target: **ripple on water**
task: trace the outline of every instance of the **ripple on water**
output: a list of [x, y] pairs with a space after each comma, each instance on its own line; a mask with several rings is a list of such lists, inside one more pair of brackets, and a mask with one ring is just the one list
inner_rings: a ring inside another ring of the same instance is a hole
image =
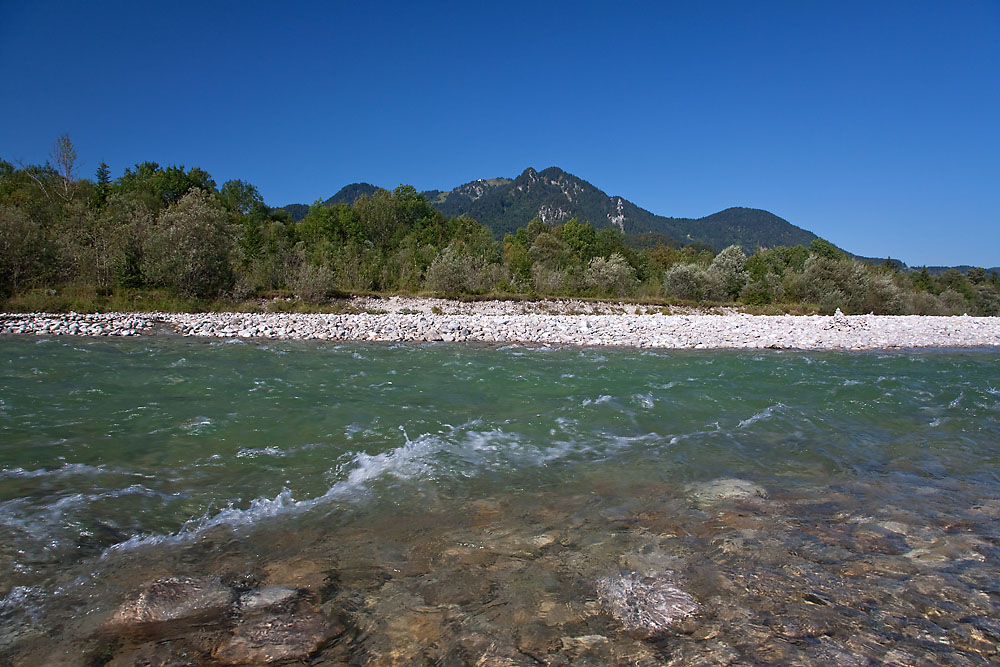
[[[169, 363], [183, 356], [183, 384], [158, 386], [157, 426], [122, 419], [136, 404], [128, 369], [85, 366], [89, 384], [105, 390], [85, 406], [65, 401], [50, 383], [60, 376], [31, 355], [15, 364], [0, 390], [45, 413], [21, 432], [24, 409], [6, 405], [1, 479], [0, 658], [44, 660], [53, 646], [72, 647], [76, 655], [129, 662], [131, 635], [98, 645], [94, 632], [128, 595], [167, 575], [213, 578], [238, 601], [290, 590], [280, 614], [326, 614], [347, 627], [310, 659], [333, 664], [401, 661], [460, 664], [470, 656], [510, 664], [530, 660], [555, 664], [768, 663], [991, 662], [998, 654], [1000, 502], [998, 413], [979, 404], [995, 402], [996, 357], [932, 355], [915, 364], [905, 355], [775, 355], [724, 353], [656, 356], [602, 349], [600, 363], [575, 349], [462, 349], [446, 346], [346, 346], [339, 352], [305, 343], [274, 343], [289, 353], [277, 361], [253, 344], [225, 347], [177, 341], [155, 343], [167, 354], [144, 356], [136, 373], [170, 375]], [[235, 604], [193, 631], [179, 630], [156, 650], [209, 654], [248, 619]], [[629, 624], [660, 612], [640, 606], [658, 596], [691, 604], [692, 613], [652, 634]], [[78, 371], [76, 358], [52, 356], [62, 375]], [[110, 432], [114, 438], [65, 438], [67, 431]], [[625, 588], [637, 593], [616, 614], [613, 599]], [[23, 381], [27, 366], [44, 370], [36, 386]], [[46, 394], [60, 411], [58, 419], [45, 419]], [[275, 390], [266, 397], [251, 393], [256, 380]], [[30, 444], [65, 439], [49, 449]]]

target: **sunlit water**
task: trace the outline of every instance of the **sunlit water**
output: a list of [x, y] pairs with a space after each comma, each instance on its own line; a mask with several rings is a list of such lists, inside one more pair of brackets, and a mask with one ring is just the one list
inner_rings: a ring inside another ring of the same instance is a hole
[[[980, 664], [998, 659], [1000, 604], [1000, 355], [987, 351], [897, 353], [659, 352], [602, 349], [199, 341], [166, 337], [131, 340], [5, 338], [0, 341], [0, 663], [41, 664], [54, 659], [93, 665], [128, 656], [151, 638], [107, 631], [108, 619], [129, 595], [163, 576], [207, 577], [240, 591], [275, 585], [299, 589], [299, 608], [320, 612], [344, 627], [309, 657], [314, 664], [466, 664], [489, 656], [499, 664], [820, 663]], [[669, 577], [698, 602], [699, 612], [672, 631], [645, 637], [626, 632], [597, 592], [597, 581], [625, 573]], [[239, 619], [229, 614], [189, 630], [173, 628], [155, 646], [206, 664]]]

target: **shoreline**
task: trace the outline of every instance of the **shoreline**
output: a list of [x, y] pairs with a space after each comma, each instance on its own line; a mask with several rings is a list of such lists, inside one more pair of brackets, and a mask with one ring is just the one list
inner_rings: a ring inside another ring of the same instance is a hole
[[671, 309], [671, 314], [663, 314], [663, 308], [620, 303], [561, 300], [526, 302], [486, 301], [470, 302], [404, 297], [379, 298], [357, 297], [349, 303], [359, 312], [344, 314], [252, 313], [104, 313], [94, 314], [0, 313], [0, 335], [75, 335], [125, 337], [159, 335], [253, 339], [409, 342], [469, 342], [493, 344], [525, 344], [672, 349], [759, 349], [860, 350], [924, 348], [1000, 348], [1000, 317], [941, 316], [811, 315], [748, 315], [730, 309], [714, 315], [692, 309]]

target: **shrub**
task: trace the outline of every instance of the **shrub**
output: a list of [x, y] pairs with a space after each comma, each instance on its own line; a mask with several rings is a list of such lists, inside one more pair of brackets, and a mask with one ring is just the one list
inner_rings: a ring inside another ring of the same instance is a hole
[[815, 255], [806, 260], [804, 273], [796, 277], [793, 283], [793, 296], [801, 300], [818, 304], [826, 312], [833, 313], [838, 307], [848, 314], [863, 312], [868, 290], [868, 275], [866, 269], [856, 261], [845, 259], [833, 259]]
[[703, 300], [715, 298], [721, 290], [721, 284], [716, 273], [702, 270], [692, 265], [686, 264], [675, 264], [664, 274], [663, 283], [665, 293], [675, 298], [687, 300]]
[[447, 246], [443, 252], [436, 257], [427, 270], [426, 285], [433, 291], [447, 294], [470, 293], [480, 293], [492, 290], [494, 286], [508, 278], [507, 273], [501, 265], [490, 262], [480, 254], [469, 254], [467, 245], [457, 242], [453, 242]]
[[153, 285], [172, 288], [183, 294], [194, 296], [215, 296], [232, 284], [230, 260], [233, 244], [233, 232], [230, 228], [229, 217], [215, 198], [203, 190], [194, 188], [176, 203], [161, 212], [145, 241], [144, 252], [144, 274]]
[[939, 300], [933, 293], [922, 291], [916, 291], [908, 294], [905, 303], [905, 309], [909, 314], [922, 315], [940, 315], [943, 311]]
[[943, 313], [947, 315], [961, 315], [969, 311], [969, 304], [965, 297], [959, 292], [950, 288], [941, 293], [939, 299]]
[[556, 294], [561, 290], [566, 277], [566, 272], [560, 269], [552, 268], [540, 263], [537, 263], [532, 266], [532, 278], [536, 291], [540, 294]]
[[746, 269], [747, 257], [739, 245], [731, 245], [722, 250], [712, 261], [709, 271], [717, 276], [721, 286], [723, 298], [735, 299], [746, 285], [750, 275]]
[[506, 268], [502, 265], [497, 263], [488, 263], [476, 272], [470, 277], [469, 286], [472, 292], [477, 293], [488, 293], [493, 291], [498, 286], [510, 283], [510, 275]]
[[0, 205], [0, 293], [15, 291], [36, 276], [41, 270], [45, 244], [41, 228], [20, 208]]
[[884, 315], [897, 315], [904, 313], [904, 301], [902, 293], [890, 276], [884, 275], [876, 275], [868, 277], [865, 299], [861, 311]]
[[632, 291], [638, 283], [634, 270], [621, 253], [614, 253], [609, 258], [595, 257], [590, 261], [585, 272], [585, 284], [603, 294], [618, 296], [624, 296]]
[[337, 293], [335, 275], [327, 264], [316, 265], [308, 262], [303, 262], [299, 267], [298, 271], [292, 280], [290, 286], [296, 296], [306, 301], [316, 302], [325, 300]]
[[765, 305], [776, 302], [781, 301], [784, 297], [785, 290], [781, 279], [777, 274], [769, 272], [760, 279], [749, 281], [742, 290], [740, 294], [740, 300], [745, 303], [752, 305]]
[[471, 271], [471, 257], [461, 254], [454, 244], [449, 244], [433, 261], [427, 270], [425, 284], [431, 291], [447, 294], [458, 294], [466, 289]]
[[1000, 315], [1000, 292], [988, 285], [984, 284], [979, 284], [975, 287], [976, 303], [976, 314], [982, 316], [996, 316]]

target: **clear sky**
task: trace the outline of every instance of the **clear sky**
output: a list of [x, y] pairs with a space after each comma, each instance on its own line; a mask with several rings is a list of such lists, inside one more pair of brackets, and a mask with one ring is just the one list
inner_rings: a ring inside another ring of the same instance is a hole
[[896, 257], [910, 264], [1000, 265], [1000, 8], [998, 0], [942, 2], [531, 2], [473, 3], [361, 2], [60, 2], [0, 0], [0, 158], [43, 163], [58, 135], [69, 133], [89, 177], [103, 158], [116, 175], [141, 160], [203, 167], [220, 183], [237, 177], [257, 185], [269, 205], [313, 202], [356, 180], [391, 188], [404, 182], [423, 189], [448, 189], [468, 181], [557, 166], [661, 215], [700, 217], [730, 206], [765, 208], [858, 254]]

